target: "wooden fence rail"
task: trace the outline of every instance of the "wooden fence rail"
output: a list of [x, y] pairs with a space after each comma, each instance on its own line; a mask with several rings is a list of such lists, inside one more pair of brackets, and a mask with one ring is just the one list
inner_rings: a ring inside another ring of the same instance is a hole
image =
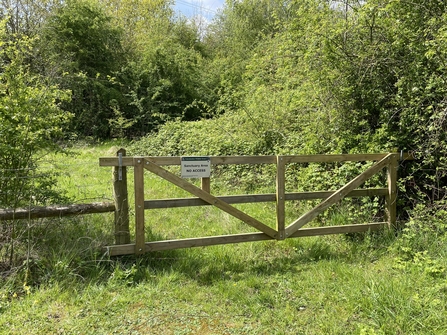
[[[412, 160], [411, 154], [366, 154], [274, 156], [230, 156], [210, 157], [211, 166], [233, 164], [275, 164], [277, 168], [276, 181], [276, 193], [220, 196], [212, 196], [211, 191], [211, 178], [202, 178], [200, 188], [168, 171], [162, 166], [180, 165], [183, 157], [125, 157], [125, 152], [121, 152], [120, 157], [99, 158], [100, 166], [113, 167], [115, 177], [117, 169], [134, 168], [135, 226], [135, 243], [117, 241], [116, 245], [107, 247], [110, 255], [139, 254], [147, 252], [192, 247], [276, 239], [281, 240], [286, 238], [369, 231], [379, 229], [385, 226], [392, 227], [396, 223], [397, 171], [399, 160]], [[177, 240], [145, 242], [145, 210], [160, 208], [190, 207], [191, 206], [215, 206], [260, 231], [259, 232], [220, 236], [202, 237]], [[286, 165], [293, 163], [327, 163], [348, 161], [355, 162], [376, 161], [373, 165], [338, 190], [309, 192], [286, 192]], [[331, 206], [346, 197], [364, 197], [367, 196], [384, 196], [385, 200], [386, 221], [373, 223], [313, 228], [302, 228], [308, 223]], [[144, 200], [144, 173], [145, 169], [196, 196], [187, 198]], [[234, 204], [257, 202], [276, 202], [276, 230], [232, 206]], [[285, 202], [292, 200], [309, 200], [311, 199], [324, 199], [321, 203], [286, 227]], [[360, 185], [385, 168], [388, 186], [384, 188], [364, 189], [357, 189]], [[127, 226], [115, 224], [115, 235], [123, 234], [128, 237], [131, 233], [125, 230], [128, 226], [127, 220]], [[123, 190], [128, 188], [123, 185]]]
[[54, 217], [60, 217], [77, 215], [112, 212], [115, 211], [115, 203], [105, 202], [99, 203], [80, 204], [62, 205], [58, 205], [42, 207], [19, 208], [15, 209], [0, 209], [0, 221], [5, 220], [11, 220], [32, 219]]
[[116, 244], [123, 244], [130, 243], [129, 224], [129, 212], [127, 190], [127, 176], [126, 167], [122, 167], [122, 159], [126, 154], [125, 149], [120, 149], [117, 153], [118, 165], [113, 171], [113, 180], [114, 202], [108, 202], [81, 204], [57, 205], [41, 207], [33, 206], [35, 207], [8, 209], [0, 209], [0, 221], [44, 218], [57, 217], [61, 217], [79, 215], [100, 213], [115, 212], [115, 240]]

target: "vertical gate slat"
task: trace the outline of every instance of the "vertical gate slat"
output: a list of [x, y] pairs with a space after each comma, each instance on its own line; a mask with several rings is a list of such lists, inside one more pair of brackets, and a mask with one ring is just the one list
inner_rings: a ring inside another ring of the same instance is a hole
[[396, 223], [397, 209], [396, 203], [397, 201], [397, 171], [399, 162], [398, 161], [398, 154], [393, 154], [390, 160], [390, 164], [387, 167], [387, 175], [388, 189], [388, 193], [386, 197], [386, 205], [387, 219], [389, 228], [394, 227]]
[[145, 245], [144, 208], [144, 159], [140, 157], [134, 159], [134, 178], [135, 200], [135, 254], [143, 254], [145, 251]]
[[211, 191], [210, 178], [208, 177], [206, 178], [201, 178], [201, 189], [206, 192], [209, 193], [211, 193]]
[[277, 239], [281, 240], [285, 239], [285, 161], [282, 156], [277, 156], [277, 165], [276, 188], [277, 189], [276, 196], [276, 216], [277, 214], [276, 230], [278, 231], [278, 235]]

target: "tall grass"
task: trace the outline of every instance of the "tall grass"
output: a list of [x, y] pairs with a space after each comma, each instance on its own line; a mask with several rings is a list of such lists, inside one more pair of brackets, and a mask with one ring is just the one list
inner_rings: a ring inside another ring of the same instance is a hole
[[[132, 256], [109, 258], [100, 247], [113, 243], [113, 214], [102, 214], [31, 222], [32, 244], [28, 267], [24, 267], [13, 276], [3, 277], [0, 298], [0, 333], [7, 334], [351, 334], [447, 334], [447, 313], [446, 244], [437, 243], [436, 251], [428, 246], [435, 241], [417, 235], [422, 225], [400, 232], [384, 232], [345, 236], [341, 235], [249, 243], [151, 253], [138, 257]], [[100, 146], [84, 146], [73, 148], [70, 156], [55, 155], [48, 161], [63, 172], [58, 183], [76, 203], [111, 199], [111, 168], [99, 168], [98, 157], [115, 155], [114, 142]], [[181, 238], [244, 232], [252, 229], [223, 213], [210, 207], [146, 211], [147, 239]], [[146, 198], [178, 197], [186, 195], [148, 173], [145, 183]], [[272, 204], [238, 205], [252, 215], [274, 225]], [[340, 224], [352, 214], [341, 206], [325, 223]], [[288, 221], [294, 219], [303, 208], [292, 203], [287, 208]], [[437, 232], [436, 241], [446, 241], [442, 232]], [[132, 172], [129, 168], [129, 181], [132, 188]], [[220, 188], [213, 191], [224, 193], [226, 189]]]

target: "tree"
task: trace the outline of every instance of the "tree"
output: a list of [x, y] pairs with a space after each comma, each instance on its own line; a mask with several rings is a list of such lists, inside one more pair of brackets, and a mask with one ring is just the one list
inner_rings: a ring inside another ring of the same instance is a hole
[[99, 0], [104, 5], [108, 15], [112, 18], [113, 23], [118, 26], [123, 30], [123, 43], [126, 51], [131, 53], [137, 57], [145, 49], [150, 46], [155, 46], [164, 39], [166, 33], [172, 25], [172, 20], [173, 12], [171, 7], [173, 0]]
[[[206, 109], [209, 90], [201, 82], [202, 53], [197, 32], [194, 26], [183, 20], [173, 21], [169, 1], [155, 0], [136, 1], [130, 0], [105, 0], [99, 3], [94, 0], [68, 1], [49, 18], [42, 32], [41, 47], [43, 60], [40, 71], [62, 86], [72, 91], [72, 101], [63, 106], [75, 115], [72, 124], [72, 130], [80, 135], [106, 138], [124, 133], [136, 136], [155, 130], [157, 125], [171, 119], [177, 118], [192, 120], [200, 118]], [[122, 130], [121, 124], [126, 126], [126, 132]]]
[[62, 1], [58, 0], [29, 0], [25, 1], [15, 0], [0, 0], [0, 19], [6, 19], [6, 25], [5, 29], [9, 36], [16, 34], [20, 34], [29, 35], [36, 34], [38, 29], [43, 23], [54, 8], [60, 5]]
[[210, 103], [215, 97], [210, 87], [204, 79], [204, 67], [207, 61], [203, 45], [200, 39], [199, 29], [194, 23], [182, 18], [174, 18], [172, 10], [169, 6], [172, 2], [159, 0], [133, 1], [129, 0], [115, 1], [109, 0], [108, 5], [109, 13], [116, 13], [115, 22], [123, 28], [125, 37], [125, 47], [129, 54], [129, 61], [125, 67], [126, 87], [130, 88], [128, 94], [130, 101], [125, 113], [126, 117], [135, 121], [132, 130], [133, 135], [141, 135], [156, 130], [159, 125], [169, 120], [177, 119], [186, 120], [196, 120], [208, 114]]
[[41, 53], [41, 63], [38, 70], [55, 83], [66, 89], [70, 89], [72, 93], [71, 101], [64, 103], [63, 107], [74, 114], [71, 126], [72, 130], [83, 136], [90, 136], [105, 138], [110, 136], [110, 129], [108, 120], [114, 117], [115, 111], [126, 107], [128, 102], [125, 97], [119, 76], [122, 65], [126, 63], [121, 43], [122, 31], [112, 24], [112, 20], [98, 3], [91, 1], [68, 1], [51, 15], [42, 30], [40, 47]]
[[247, 0], [239, 1], [227, 0], [224, 8], [207, 28], [203, 41], [207, 54], [212, 60], [208, 66], [207, 75], [207, 80], [214, 89], [218, 98], [216, 102], [215, 113], [220, 114], [227, 111], [237, 109], [240, 102], [241, 96], [237, 93], [244, 88], [240, 85], [247, 65], [258, 46], [278, 34], [292, 17], [297, 6], [296, 1], [270, 0]]
[[0, 208], [8, 207], [13, 208], [28, 203], [32, 195], [37, 203], [44, 203], [56, 195], [51, 191], [53, 184], [49, 181], [50, 175], [36, 172], [39, 161], [39, 156], [43, 154], [42, 150], [55, 147], [54, 140], [62, 135], [62, 130], [69, 120], [71, 115], [61, 109], [60, 104], [68, 99], [68, 92], [48, 83], [45, 78], [31, 73], [26, 61], [33, 52], [33, 47], [35, 40], [24, 37], [11, 42], [5, 31], [4, 22], [0, 32], [0, 164]]

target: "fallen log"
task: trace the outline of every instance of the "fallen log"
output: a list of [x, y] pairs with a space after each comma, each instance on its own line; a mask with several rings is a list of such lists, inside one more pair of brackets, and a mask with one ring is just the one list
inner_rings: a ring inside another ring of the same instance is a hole
[[112, 212], [115, 212], [115, 204], [110, 202], [103, 202], [99, 203], [80, 204], [64, 205], [57, 205], [42, 207], [21, 208], [13, 209], [0, 209], [0, 221], [5, 220], [28, 219], [55, 217], [59, 217], [88, 214]]

